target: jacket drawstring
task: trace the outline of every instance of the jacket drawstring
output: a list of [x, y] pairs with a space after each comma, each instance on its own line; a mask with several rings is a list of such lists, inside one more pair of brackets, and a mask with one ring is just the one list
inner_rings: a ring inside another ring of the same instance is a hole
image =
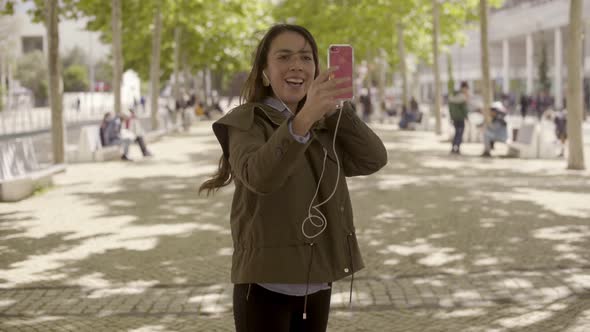
[[248, 301], [251, 289], [252, 284], [250, 283], [248, 286], [248, 290], [246, 296], [246, 301]]
[[311, 270], [312, 266], [314, 242], [310, 243], [310, 258], [309, 262], [307, 279], [306, 290], [304, 300], [303, 319], [304, 320], [306, 320], [307, 316], [306, 312], [307, 306], [308, 291], [309, 289]]
[[349, 250], [350, 261], [351, 271], [352, 271], [350, 287], [349, 304], [349, 308], [352, 309], [352, 295], [353, 291], [354, 275], [354, 270], [355, 272], [353, 261], [352, 253], [352, 249], [350, 241], [350, 237], [354, 234], [350, 233], [349, 233], [347, 237], [347, 241]]

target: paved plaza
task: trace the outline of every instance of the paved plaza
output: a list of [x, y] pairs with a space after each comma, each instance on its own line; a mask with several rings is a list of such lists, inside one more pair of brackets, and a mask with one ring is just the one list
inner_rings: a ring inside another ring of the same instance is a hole
[[[502, 158], [505, 146], [496, 147], [494, 159], [480, 159], [481, 143], [465, 144], [463, 157], [449, 155], [450, 146], [429, 132], [402, 132], [389, 125], [373, 126], [388, 147], [389, 164], [376, 175], [349, 179], [358, 237], [367, 267], [355, 276], [353, 307], [348, 307], [349, 278], [334, 284], [329, 331], [435, 331], [494, 332], [517, 331], [544, 332], [590, 332], [590, 171], [565, 171], [565, 160], [527, 160]], [[171, 134], [150, 146], [156, 157], [141, 160], [138, 146], [132, 146], [133, 163], [113, 162], [69, 165], [66, 173], [56, 176], [55, 185], [22, 202], [0, 204], [0, 331], [233, 331], [229, 274], [232, 253], [229, 220], [232, 185], [212, 197], [197, 196], [198, 185], [215, 170], [221, 151], [210, 129], [211, 122], [198, 122], [189, 133]]]

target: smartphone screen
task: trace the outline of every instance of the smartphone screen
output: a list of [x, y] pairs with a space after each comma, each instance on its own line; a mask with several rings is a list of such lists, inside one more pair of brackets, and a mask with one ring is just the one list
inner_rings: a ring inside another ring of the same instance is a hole
[[[353, 49], [351, 45], [343, 44], [338, 44], [336, 45], [330, 45], [328, 49], [328, 67], [338, 66], [338, 70], [333, 73], [333, 78], [349, 77], [350, 81], [338, 85], [339, 88], [352, 87], [353, 85], [353, 77], [354, 55]], [[354, 95], [352, 91], [351, 92], [337, 96], [338, 99], [345, 100], [352, 100]]]

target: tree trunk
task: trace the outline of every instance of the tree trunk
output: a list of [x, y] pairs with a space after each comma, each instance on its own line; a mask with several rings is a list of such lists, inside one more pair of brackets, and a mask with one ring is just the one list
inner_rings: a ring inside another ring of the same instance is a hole
[[408, 89], [407, 76], [406, 57], [404, 43], [404, 27], [400, 22], [397, 26], [398, 36], [398, 50], [400, 62], [400, 72], [402, 80], [402, 105], [408, 110]]
[[[181, 106], [180, 101], [180, 84], [179, 80], [180, 54], [180, 47], [181, 31], [180, 27], [176, 27], [174, 31], [174, 38], [173, 71], [173, 75], [172, 96], [175, 102], [175, 105]], [[179, 110], [175, 108], [172, 119], [172, 123], [176, 131], [176, 125], [178, 122], [178, 114]]]
[[381, 115], [382, 113], [381, 121], [385, 120], [385, 115], [387, 110], [385, 101], [386, 97], [386, 84], [387, 66], [386, 61], [383, 53], [379, 58], [379, 68], [378, 87], [378, 91], [379, 101], [376, 105]]
[[180, 62], [180, 45], [181, 31], [180, 27], [176, 27], [174, 33], [174, 50], [173, 69], [174, 73], [173, 96], [175, 100], [179, 100], [180, 96], [179, 72]]
[[583, 118], [582, 71], [582, 43], [583, 39], [582, 22], [582, 0], [570, 0], [570, 7], [569, 39], [568, 56], [568, 78], [567, 101], [567, 131], [569, 144], [568, 169], [582, 170], [585, 169], [584, 160], [584, 153], [582, 132]]
[[[438, 0], [433, 0], [433, 60], [434, 82], [434, 103], [435, 125], [435, 131], [437, 135], [442, 135], [441, 122], [441, 97], [440, 84], [439, 61], [439, 51], [438, 47], [439, 31], [439, 5]], [[422, 119], [422, 121], [428, 121], [427, 117], [426, 119]]]
[[446, 55], [447, 59], [447, 73], [448, 78], [447, 85], [447, 95], [449, 95], [449, 96], [453, 94], [455, 89], [455, 82], [453, 76], [452, 58], [450, 53], [449, 51]]
[[51, 110], [51, 116], [52, 124], [51, 128], [52, 136], [53, 160], [54, 164], [61, 164], [65, 162], [65, 125], [63, 113], [62, 92], [59, 53], [59, 35], [58, 24], [59, 0], [46, 0], [46, 23], [48, 43], [48, 61], [49, 83], [49, 94]]
[[486, 124], [491, 122], [490, 112], [491, 102], [491, 97], [489, 61], [488, 29], [488, 7], [487, 0], [480, 0], [479, 7], [480, 20], [481, 50], [482, 83], [483, 112]]
[[204, 75], [203, 80], [204, 78], [205, 94], [205, 105], [210, 106], [213, 102], [211, 97], [212, 93], [211, 84], [211, 71], [209, 67], [205, 67], [204, 71]]
[[123, 58], [122, 54], [121, 37], [122, 22], [121, 21], [121, 0], [112, 0], [112, 41], [113, 63], [113, 82], [114, 104], [114, 112], [119, 115], [121, 111], [121, 91], [122, 69], [122, 62]]
[[154, 9], [154, 28], [152, 38], [152, 49], [150, 73], [151, 89], [151, 100], [150, 102], [152, 130], [157, 130], [159, 127], [159, 121], [158, 117], [159, 105], [158, 101], [160, 88], [159, 84], [160, 78], [160, 62], [161, 42], [162, 20], [160, 1], [156, 1], [156, 6]]
[[[4, 54], [0, 54], [0, 111], [3, 111], [5, 107], [5, 103], [7, 100], [6, 95], [7, 91], [6, 82], [6, 70], [7, 66], [5, 64], [6, 60], [6, 56]], [[0, 51], [5, 52], [2, 48]]]
[[409, 72], [407, 75], [411, 77], [410, 83], [409, 94], [417, 100], [420, 100], [419, 82], [420, 74], [420, 73], [418, 69], [418, 65], [413, 66], [415, 67], [409, 68]]

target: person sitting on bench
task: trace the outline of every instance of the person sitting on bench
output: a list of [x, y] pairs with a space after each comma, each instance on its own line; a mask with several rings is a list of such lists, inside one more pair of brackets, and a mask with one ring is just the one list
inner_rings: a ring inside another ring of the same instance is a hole
[[422, 119], [422, 114], [419, 110], [418, 104], [413, 96], [410, 102], [410, 107], [409, 112], [404, 104], [402, 106], [401, 119], [400, 118], [399, 127], [401, 129], [414, 129], [416, 123], [420, 123]]
[[107, 146], [122, 145], [124, 151], [121, 157], [122, 160], [127, 161], [132, 161], [128, 155], [129, 150], [129, 146], [133, 140], [129, 138], [121, 137], [121, 120], [118, 116], [113, 116], [111, 112], [107, 112], [104, 116], [101, 126], [100, 131], [101, 138], [101, 142], [103, 146]]
[[506, 110], [503, 105], [499, 100], [491, 104], [491, 123], [486, 126], [483, 137], [484, 141], [484, 151], [481, 156], [484, 157], [492, 157], [490, 152], [493, 148], [494, 142], [506, 142], [508, 136], [507, 129], [507, 124], [505, 120]]

